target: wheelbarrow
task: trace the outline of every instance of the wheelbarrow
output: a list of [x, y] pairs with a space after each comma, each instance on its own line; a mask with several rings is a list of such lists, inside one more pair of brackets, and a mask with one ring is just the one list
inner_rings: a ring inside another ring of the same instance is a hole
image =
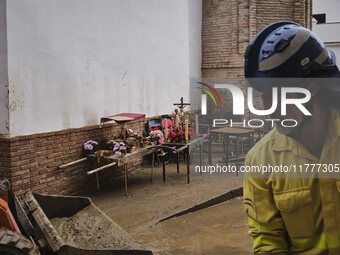
[[151, 251], [143, 249], [140, 244], [116, 223], [93, 204], [90, 198], [84, 197], [58, 196], [34, 194], [30, 191], [25, 193], [24, 202], [27, 208], [29, 217], [35, 229], [37, 240], [35, 240], [41, 250], [42, 254], [75, 255], [152, 255]]

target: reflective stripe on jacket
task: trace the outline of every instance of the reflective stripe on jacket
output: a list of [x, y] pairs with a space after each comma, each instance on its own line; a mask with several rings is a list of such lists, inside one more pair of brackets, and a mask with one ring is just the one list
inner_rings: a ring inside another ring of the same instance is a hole
[[[321, 254], [340, 254], [340, 172], [336, 178], [322, 178], [322, 173], [316, 173], [316, 178], [276, 178], [274, 174], [265, 178], [253, 178], [246, 176], [244, 180], [244, 203], [246, 212], [249, 217], [250, 234], [254, 241], [253, 250], [255, 254], [304, 254], [308, 255]], [[332, 109], [329, 116], [328, 131], [323, 147], [320, 159], [310, 153], [297, 141], [273, 130], [254, 146], [247, 155], [245, 162], [246, 166], [270, 165], [283, 165], [292, 164], [296, 165], [311, 164], [329, 164], [334, 165], [340, 163], [340, 110]]]

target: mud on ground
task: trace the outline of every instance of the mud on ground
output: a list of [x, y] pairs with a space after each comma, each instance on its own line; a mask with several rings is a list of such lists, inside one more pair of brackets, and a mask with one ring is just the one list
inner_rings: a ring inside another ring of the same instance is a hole
[[237, 199], [160, 223], [159, 220], [234, 189], [242, 186], [242, 178], [193, 178], [189, 184], [186, 183], [186, 165], [181, 163], [180, 174], [176, 174], [176, 164], [166, 166], [167, 180], [164, 184], [162, 180], [162, 167], [155, 168], [153, 183], [150, 182], [150, 165], [133, 172], [133, 176], [129, 176], [129, 197], [124, 197], [124, 180], [120, 179], [100, 191], [94, 191], [84, 195], [90, 196], [95, 204], [134, 238], [146, 249], [152, 250], [155, 255], [171, 255], [179, 254], [184, 255], [201, 254], [208, 255], [230, 254], [241, 255], [250, 254], [252, 241], [248, 234], [248, 220], [244, 212], [242, 199]]

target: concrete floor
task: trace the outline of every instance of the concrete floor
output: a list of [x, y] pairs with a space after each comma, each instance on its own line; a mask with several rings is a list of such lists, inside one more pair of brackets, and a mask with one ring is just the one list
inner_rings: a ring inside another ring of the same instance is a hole
[[241, 186], [242, 178], [193, 178], [189, 184], [186, 183], [186, 166], [181, 164], [180, 174], [176, 174], [176, 164], [167, 165], [167, 182], [162, 182], [162, 167], [155, 168], [153, 183], [150, 182], [150, 166], [139, 169], [129, 176], [129, 197], [124, 197], [124, 180], [120, 179], [100, 191], [95, 191], [85, 195], [90, 196], [95, 204], [146, 248], [152, 250], [155, 255], [166, 255], [179, 254], [183, 255], [200, 254], [250, 254], [252, 243], [252, 239], [247, 235], [248, 229], [247, 218], [244, 212], [242, 198], [235, 199], [224, 203], [163, 222], [158, 223], [159, 220]]

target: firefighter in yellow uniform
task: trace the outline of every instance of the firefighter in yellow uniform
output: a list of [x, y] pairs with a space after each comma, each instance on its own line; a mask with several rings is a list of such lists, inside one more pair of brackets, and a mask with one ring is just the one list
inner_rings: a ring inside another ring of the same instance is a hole
[[[312, 114], [308, 117], [293, 105], [287, 108], [286, 116], [281, 116], [280, 108], [269, 117], [273, 119], [295, 119], [298, 124], [294, 127], [286, 127], [278, 122], [275, 128], [264, 137], [248, 152], [245, 162], [245, 166], [289, 166], [294, 170], [305, 172], [309, 166], [308, 175], [296, 178], [288, 173], [269, 173], [265, 176], [261, 173], [247, 173], [244, 179], [244, 199], [245, 209], [249, 219], [249, 234], [253, 239], [253, 254], [304, 254], [308, 255], [325, 254], [340, 254], [340, 112], [336, 102], [340, 100], [340, 84], [335, 80], [339, 75], [339, 71], [336, 65], [334, 53], [326, 48], [320, 40], [310, 31], [293, 22], [281, 21], [270, 25], [259, 32], [248, 47], [245, 56], [245, 79], [258, 78], [307, 78], [316, 78], [327, 82], [309, 82], [303, 83], [305, 88], [309, 90], [311, 95], [309, 102], [303, 105]], [[252, 87], [262, 93], [264, 108], [268, 109], [272, 103], [272, 94], [273, 82], [258, 81], [249, 81]], [[329, 83], [326, 78], [333, 77]], [[297, 94], [291, 97], [299, 98]]]

